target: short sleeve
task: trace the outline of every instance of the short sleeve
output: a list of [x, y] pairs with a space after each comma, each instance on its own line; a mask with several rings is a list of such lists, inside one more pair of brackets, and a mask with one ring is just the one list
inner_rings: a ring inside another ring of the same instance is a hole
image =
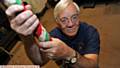
[[49, 34], [51, 35], [49, 36], [55, 37], [56, 33], [55, 29], [54, 31], [53, 29]]
[[61, 34], [59, 29], [58, 28], [54, 28], [51, 32], [50, 30], [50, 36], [56, 38], [60, 38]]
[[100, 39], [99, 34], [97, 30], [97, 29], [92, 26], [90, 26], [88, 27], [86, 32], [87, 32], [85, 36], [86, 40], [85, 41], [85, 46], [84, 51], [85, 53], [83, 54], [99, 54], [100, 48]]

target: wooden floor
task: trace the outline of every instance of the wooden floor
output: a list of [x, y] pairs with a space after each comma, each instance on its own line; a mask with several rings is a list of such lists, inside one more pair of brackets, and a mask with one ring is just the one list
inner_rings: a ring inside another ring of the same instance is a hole
[[[120, 49], [120, 4], [111, 4], [106, 6], [104, 5], [98, 5], [93, 9], [85, 9], [81, 8], [81, 14], [80, 12], [81, 16], [80, 19], [83, 21], [85, 21], [89, 23], [90, 24], [94, 25], [99, 31], [101, 40], [101, 44], [100, 59], [99, 58], [100, 64], [100, 68], [119, 68], [120, 66], [120, 53], [119, 55]], [[25, 65], [32, 64], [32, 63], [27, 57], [25, 53], [24, 46], [20, 41], [16, 44], [16, 45], [11, 52], [12, 53], [15, 55], [13, 56], [8, 64], [23, 65]], [[41, 21], [42, 21], [44, 26], [45, 26], [48, 31], [49, 31], [55, 27], [56, 26], [55, 21], [53, 15], [53, 9], [49, 9], [44, 16]], [[47, 65], [42, 68], [60, 68], [52, 61], [50, 61]]]

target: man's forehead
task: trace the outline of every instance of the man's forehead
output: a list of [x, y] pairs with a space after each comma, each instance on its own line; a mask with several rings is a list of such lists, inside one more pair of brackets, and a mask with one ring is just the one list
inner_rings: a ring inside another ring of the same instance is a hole
[[72, 15], [77, 13], [77, 9], [74, 4], [71, 4], [67, 6], [59, 15], [59, 17], [68, 17]]

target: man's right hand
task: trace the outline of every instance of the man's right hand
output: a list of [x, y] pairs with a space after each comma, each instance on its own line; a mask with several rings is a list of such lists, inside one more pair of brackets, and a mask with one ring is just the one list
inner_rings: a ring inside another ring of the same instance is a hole
[[[22, 5], [12, 5], [9, 7], [8, 8], [6, 11], [6, 13], [7, 15], [13, 17], [11, 16], [15, 16], [15, 17], [10, 20], [10, 25], [13, 30], [20, 34], [25, 36], [30, 35], [31, 35], [36, 28], [39, 23], [39, 20], [35, 14], [32, 14], [34, 13], [30, 10], [31, 8], [31, 6], [30, 5], [26, 5], [25, 8], [28, 9], [24, 11], [23, 10], [24, 10], [24, 7]], [[17, 16], [14, 15], [18, 12], [21, 12]], [[21, 11], [22, 11], [24, 12], [22, 12]]]
[[[14, 16], [10, 21], [11, 28], [18, 33], [22, 35], [19, 35], [25, 46], [24, 45], [26, 52], [26, 53], [30, 60], [35, 64], [39, 65], [43, 65], [49, 61], [49, 60], [46, 55], [42, 52], [40, 52], [39, 48], [35, 43], [31, 34], [33, 33], [39, 23], [39, 21], [36, 15], [34, 15], [32, 11], [29, 9], [31, 9], [30, 5], [28, 5], [26, 6], [26, 10], [24, 11], [22, 10], [24, 10], [24, 7], [20, 5], [13, 5], [7, 8], [9, 9], [6, 10], [6, 14], [11, 17]], [[19, 13], [16, 17], [15, 15], [17, 12], [21, 12], [19, 11], [23, 11], [23, 12]]]

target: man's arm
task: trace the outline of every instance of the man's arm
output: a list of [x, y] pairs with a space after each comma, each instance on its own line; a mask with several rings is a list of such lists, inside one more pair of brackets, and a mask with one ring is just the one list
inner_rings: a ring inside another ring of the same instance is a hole
[[41, 66], [47, 63], [49, 60], [46, 56], [45, 53], [41, 52], [38, 46], [37, 45], [36, 43], [35, 45], [34, 38], [33, 39], [32, 35], [27, 36], [19, 35], [24, 44], [25, 50], [27, 55], [32, 62], [37, 65], [41, 65]]
[[[97, 68], [98, 66], [98, 55], [96, 54], [86, 54], [82, 56], [83, 55], [80, 55], [77, 51], [77, 55], [76, 59], [77, 57], [77, 62], [74, 64], [69, 64], [70, 67], [75, 68]], [[62, 63], [60, 61], [56, 61], [56, 63], [60, 66]], [[71, 57], [73, 57], [72, 55]]]
[[78, 53], [77, 54], [77, 62], [74, 64], [70, 65], [71, 67], [76, 68], [97, 68], [98, 66], [98, 55], [96, 54], [86, 54], [83, 56]]
[[[41, 47], [45, 48], [49, 48], [50, 49], [42, 50], [42, 51], [47, 53], [51, 55], [48, 55], [52, 58], [56, 58], [56, 60], [59, 59], [64, 59], [68, 60], [69, 58], [72, 59], [70, 58], [75, 57], [75, 50], [74, 50], [68, 46], [63, 42], [60, 40], [56, 38], [52, 38], [52, 41], [44, 42], [40, 42]], [[83, 55], [79, 55], [81, 54], [77, 53], [77, 62], [74, 64], [69, 64], [70, 67], [75, 68], [97, 68], [98, 64], [98, 57], [97, 53], [91, 53], [93, 52], [89, 53], [87, 55], [87, 53]]]
[[[42, 65], [48, 61], [46, 58], [48, 57], [45, 57], [43, 52], [40, 52], [39, 47], [37, 47], [37, 46], [34, 42], [34, 40], [33, 35], [32, 37], [34, 31], [37, 27], [39, 23], [39, 19], [37, 17], [31, 10], [31, 6], [29, 5], [27, 5], [25, 6], [26, 10], [27, 11], [21, 12], [22, 11], [24, 10], [24, 6], [20, 5], [15, 5], [17, 4], [9, 6], [7, 10], [6, 9], [6, 14], [11, 17], [12, 17], [10, 20], [10, 25], [12, 29], [18, 33], [20, 37], [24, 44], [25, 49], [28, 56], [32, 61], [35, 65], [36, 64]], [[16, 16], [17, 11], [18, 12], [20, 12], [22, 13], [20, 13]]]
[[100, 45], [100, 39], [99, 34], [97, 30], [98, 29], [93, 28], [95, 27], [90, 26], [89, 29], [85, 30], [87, 31], [86, 36], [86, 38], [85, 43], [86, 41], [85, 50], [84, 48], [85, 54], [83, 56], [78, 53], [78, 59], [77, 63], [76, 63], [72, 66], [76, 68], [82, 67], [80, 68], [98, 68], [98, 61], [99, 57]]

